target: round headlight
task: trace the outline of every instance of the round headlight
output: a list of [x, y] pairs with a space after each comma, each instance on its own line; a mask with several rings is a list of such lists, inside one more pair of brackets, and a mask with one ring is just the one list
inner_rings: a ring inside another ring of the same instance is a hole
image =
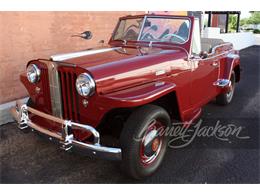
[[76, 87], [77, 91], [80, 95], [85, 97], [88, 96], [92, 95], [94, 93], [95, 89], [95, 83], [91, 76], [90, 75], [86, 73], [83, 73], [79, 75], [76, 80]]
[[34, 64], [30, 64], [27, 68], [27, 76], [28, 80], [32, 83], [35, 83], [39, 81], [41, 72], [39, 68]]

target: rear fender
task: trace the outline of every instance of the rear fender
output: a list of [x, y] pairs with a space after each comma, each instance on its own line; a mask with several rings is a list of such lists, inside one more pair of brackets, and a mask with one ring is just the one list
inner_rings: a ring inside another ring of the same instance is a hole
[[221, 87], [221, 92], [219, 93], [226, 93], [230, 91], [231, 87], [230, 78], [231, 80], [232, 71], [238, 68], [235, 67], [239, 67], [240, 62], [240, 58], [239, 55], [235, 54], [228, 54], [227, 57], [226, 62], [226, 66], [224, 68], [223, 75], [221, 79], [219, 80], [224, 80], [229, 81], [229, 84], [224, 87]]
[[240, 59], [239, 55], [235, 54], [228, 54], [227, 57], [227, 63], [225, 67], [223, 78], [223, 79], [227, 79], [230, 80], [232, 72], [235, 68], [235, 67], [239, 65], [240, 61]]

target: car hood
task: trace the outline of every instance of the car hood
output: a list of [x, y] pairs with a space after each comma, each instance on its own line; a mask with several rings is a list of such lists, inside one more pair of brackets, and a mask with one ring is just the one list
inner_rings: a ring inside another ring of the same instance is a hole
[[[137, 85], [162, 79], [172, 73], [173, 65], [179, 61], [179, 72], [183, 69], [182, 67], [183, 59], [187, 58], [187, 54], [183, 50], [175, 49], [168, 50], [157, 48], [144, 47], [142, 48], [131, 48], [116, 47], [112, 48], [104, 48], [96, 50], [90, 50], [57, 56], [64, 62], [75, 64], [78, 67], [84, 69], [90, 73], [96, 82], [96, 89], [98, 93], [107, 93]], [[57, 59], [54, 55], [53, 60]]]

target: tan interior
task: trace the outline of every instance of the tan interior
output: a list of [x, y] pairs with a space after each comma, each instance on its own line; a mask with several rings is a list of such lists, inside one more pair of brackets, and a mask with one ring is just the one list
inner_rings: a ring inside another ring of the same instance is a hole
[[224, 43], [225, 42], [221, 39], [205, 38], [201, 38], [201, 47], [202, 51], [206, 51], [207, 53], [211, 53], [213, 48], [216, 46]]

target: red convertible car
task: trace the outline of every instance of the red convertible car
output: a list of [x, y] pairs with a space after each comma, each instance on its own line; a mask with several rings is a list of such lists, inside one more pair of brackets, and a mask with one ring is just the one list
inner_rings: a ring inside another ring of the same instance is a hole
[[[30, 97], [26, 105], [17, 100], [17, 106], [11, 109], [12, 116], [18, 121], [18, 127], [24, 131], [33, 130], [45, 135], [51, 140], [56, 140], [65, 151], [76, 150], [87, 155], [116, 160], [121, 160], [123, 170], [133, 178], [144, 178], [155, 172], [161, 164], [167, 148], [167, 144], [170, 137], [165, 134], [159, 133], [161, 129], [171, 128], [172, 121], [178, 121], [186, 125], [190, 124], [200, 116], [202, 106], [215, 98], [217, 103], [221, 105], [226, 105], [230, 103], [233, 97], [236, 82], [240, 81], [240, 59], [238, 53], [231, 44], [218, 39], [211, 39], [201, 38], [199, 20], [193, 17], [166, 15], [148, 15], [141, 15], [121, 17], [106, 47], [85, 50], [71, 53], [54, 55], [49, 59], [39, 59], [30, 61], [27, 65], [27, 72], [21, 75], [20, 79], [28, 91]], [[114, 141], [105, 143], [108, 134]]]

